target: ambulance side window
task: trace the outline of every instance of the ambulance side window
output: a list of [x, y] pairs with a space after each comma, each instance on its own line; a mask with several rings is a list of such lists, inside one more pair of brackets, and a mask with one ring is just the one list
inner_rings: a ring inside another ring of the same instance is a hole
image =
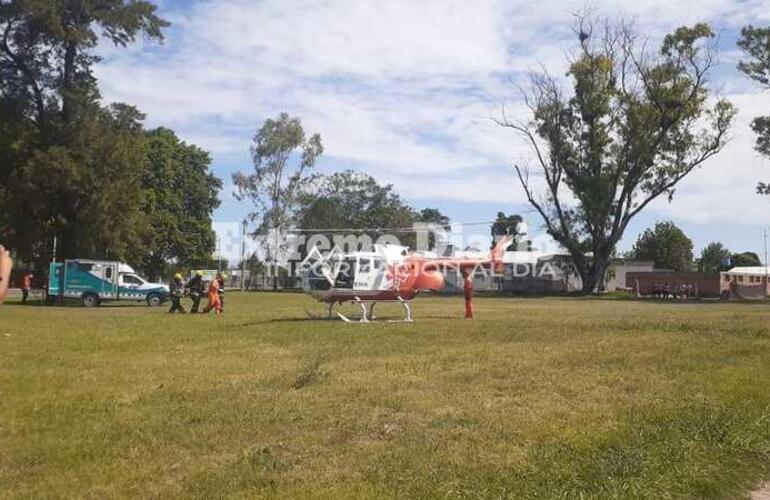
[[112, 267], [107, 267], [106, 270], [105, 276], [107, 279], [111, 279], [112, 277]]
[[131, 275], [123, 275], [123, 279], [124, 283], [133, 285], [136, 284], [141, 284], [141, 282], [135, 277]]
[[370, 261], [369, 259], [365, 259], [361, 258], [359, 262], [359, 272], [362, 273], [369, 273], [370, 271]]

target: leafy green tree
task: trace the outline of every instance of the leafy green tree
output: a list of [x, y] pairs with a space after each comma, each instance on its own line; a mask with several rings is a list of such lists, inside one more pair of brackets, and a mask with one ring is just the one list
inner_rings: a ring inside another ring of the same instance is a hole
[[729, 262], [731, 255], [730, 251], [720, 242], [710, 242], [701, 252], [700, 266], [701, 271], [709, 273], [723, 271], [728, 267], [727, 262]]
[[134, 260], [142, 253], [142, 240], [146, 230], [141, 179], [145, 163], [144, 138], [139, 120], [143, 117], [132, 107], [114, 105], [106, 109], [94, 105], [80, 107], [81, 125], [71, 132], [69, 146], [53, 146], [35, 149], [16, 168], [8, 183], [14, 202], [7, 207], [13, 224], [12, 242], [29, 258], [44, 261], [48, 259], [53, 236], [59, 236], [59, 257], [77, 257], [106, 258]]
[[444, 214], [437, 208], [423, 208], [417, 212], [416, 218], [419, 222], [432, 223], [442, 227], [448, 231], [451, 222], [449, 217]]
[[762, 265], [762, 264], [757, 254], [753, 252], [744, 252], [740, 253], [733, 253], [731, 256], [731, 265], [734, 267], [757, 267]]
[[[414, 221], [419, 223], [430, 224], [441, 227], [443, 230], [448, 232], [450, 229], [450, 218], [444, 214], [437, 208], [424, 208], [415, 212]], [[448, 243], [445, 241], [437, 241], [435, 232], [428, 232], [427, 249], [435, 249], [439, 246]], [[410, 237], [410, 241], [406, 243], [410, 245], [413, 249], [417, 249], [416, 241], [413, 247]]]
[[119, 104], [103, 109], [99, 104], [99, 91], [91, 68], [100, 59], [92, 53], [101, 38], [124, 47], [138, 36], [162, 40], [161, 29], [169, 24], [155, 15], [155, 6], [146, 1], [110, 0], [12, 0], [0, 3], [0, 127], [3, 137], [0, 141], [0, 183], [4, 188], [0, 202], [0, 225], [23, 258], [46, 260], [53, 237], [58, 235], [60, 256], [102, 256], [127, 257], [137, 253], [136, 243], [141, 239], [141, 184], [142, 158], [141, 115], [129, 106]]
[[[758, 83], [766, 89], [770, 89], [770, 27], [759, 28], [749, 25], [742, 29], [738, 45], [750, 59], [739, 62], [738, 69], [750, 78]], [[757, 136], [755, 146], [756, 150], [766, 157], [770, 157], [770, 116], [758, 116], [752, 122], [752, 128]], [[758, 194], [770, 194], [770, 183], [758, 182], [757, 189]]]
[[530, 242], [526, 242], [522, 245], [520, 241], [520, 227], [523, 222], [523, 218], [519, 215], [513, 214], [507, 216], [502, 212], [498, 212], [497, 217], [491, 228], [491, 234], [493, 241], [493, 245], [496, 239], [502, 236], [508, 235], [513, 237], [513, 241], [511, 248], [515, 249], [528, 248]]
[[[254, 136], [251, 152], [255, 172], [247, 175], [240, 172], [233, 174], [233, 181], [236, 188], [236, 198], [252, 200], [256, 210], [251, 215], [252, 220], [260, 220], [258, 232], [265, 233], [272, 230], [273, 236], [268, 240], [269, 261], [276, 262], [279, 249], [276, 243], [281, 233], [285, 233], [293, 219], [299, 195], [312, 179], [309, 172], [323, 151], [320, 134], [315, 134], [307, 138], [299, 118], [282, 113], [276, 118], [266, 120]], [[278, 284], [277, 277], [274, 281], [274, 289]]]
[[156, 8], [151, 2], [140, 0], [12, 0], [0, 4], [0, 24], [3, 34], [0, 43], [0, 73], [7, 84], [4, 94], [22, 98], [24, 113], [32, 118], [37, 127], [44, 132], [59, 135], [58, 140], [66, 140], [67, 130], [56, 130], [56, 122], [67, 124], [78, 118], [78, 105], [93, 103], [98, 97], [98, 91], [91, 67], [100, 59], [91, 52], [102, 37], [118, 46], [125, 46], [141, 35], [149, 39], [162, 40], [162, 29], [170, 24], [155, 15]]
[[502, 212], [498, 212], [497, 217], [491, 228], [491, 235], [493, 238], [504, 235], [516, 236], [519, 230], [519, 226], [523, 221], [521, 216], [514, 214], [507, 216]]
[[[414, 248], [415, 235], [411, 228], [414, 222], [432, 223], [447, 227], [450, 221], [448, 217], [435, 208], [428, 208], [418, 211], [406, 204], [395, 191], [391, 184], [381, 185], [372, 176], [348, 170], [315, 178], [312, 189], [304, 191], [299, 200], [300, 205], [296, 215], [296, 225], [302, 228], [323, 228], [359, 230], [373, 241], [383, 234], [395, 234], [401, 243]], [[319, 230], [317, 234], [324, 234], [331, 242], [336, 232]]]
[[167, 275], [169, 263], [184, 267], [195, 267], [209, 260], [215, 248], [215, 236], [211, 226], [213, 210], [219, 205], [218, 193], [222, 185], [222, 181], [209, 172], [210, 158], [208, 153], [194, 145], [189, 145], [179, 139], [173, 131], [165, 128], [159, 128], [146, 133], [147, 165], [142, 178], [142, 186], [146, 193], [144, 212], [148, 215], [150, 228], [144, 245], [147, 250], [140, 267], [147, 275], [155, 277]]
[[653, 229], [647, 229], [640, 235], [631, 252], [632, 256], [637, 259], [654, 261], [656, 268], [671, 269], [677, 271], [690, 271], [693, 259], [693, 242], [670, 220], [656, 223]]
[[712, 51], [715, 34], [707, 24], [679, 28], [665, 37], [659, 51], [651, 52], [627, 26], [600, 26], [582, 18], [577, 27], [579, 47], [570, 65], [571, 91], [564, 91], [560, 80], [545, 74], [532, 75], [532, 90], [525, 98], [530, 117], [526, 120], [511, 120], [504, 112], [499, 124], [512, 129], [529, 144], [533, 151], [544, 191], [531, 184], [528, 171], [516, 164], [516, 173], [530, 203], [540, 215], [548, 233], [570, 253], [585, 292], [600, 292], [615, 247], [633, 218], [660, 195], [671, 199], [679, 182], [723, 148], [735, 111], [729, 102], [720, 99], [710, 107], [707, 81], [714, 62]]

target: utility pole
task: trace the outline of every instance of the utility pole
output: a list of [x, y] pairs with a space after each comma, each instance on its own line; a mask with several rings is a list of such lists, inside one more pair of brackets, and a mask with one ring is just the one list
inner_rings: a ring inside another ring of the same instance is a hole
[[245, 270], [246, 266], [245, 261], [245, 244], [247, 224], [247, 220], [245, 218], [242, 222], [242, 230], [241, 253], [241, 265], [240, 288], [242, 293], [245, 289]]
[[221, 236], [217, 234], [217, 270], [218, 274], [221, 273]]
[[765, 240], [765, 292], [765, 296], [767, 296], [767, 226], [766, 226], [762, 228], [762, 233], [764, 234]]

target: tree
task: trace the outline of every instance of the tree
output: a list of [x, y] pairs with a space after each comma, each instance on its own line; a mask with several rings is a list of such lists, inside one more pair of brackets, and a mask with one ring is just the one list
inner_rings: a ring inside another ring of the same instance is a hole
[[[297, 198], [312, 178], [307, 171], [314, 166], [316, 160], [323, 152], [320, 134], [315, 134], [307, 139], [299, 117], [292, 117], [282, 112], [276, 119], [267, 119], [254, 136], [251, 152], [254, 168], [254, 174], [235, 173], [232, 178], [236, 188], [236, 198], [240, 200], [248, 197], [254, 204], [257, 210], [251, 214], [252, 220], [261, 219], [258, 231], [264, 233], [272, 230], [275, 239], [289, 228], [297, 202]], [[276, 263], [278, 246], [271, 242], [269, 259]], [[277, 277], [274, 277], [274, 289], [277, 289]], [[290, 161], [296, 158], [293, 168]]]
[[32, 149], [28, 158], [22, 158], [7, 183], [13, 195], [7, 209], [13, 224], [12, 241], [25, 257], [47, 262], [53, 235], [58, 236], [60, 258], [82, 257], [135, 260], [142, 251], [142, 240], [146, 230], [141, 179], [145, 164], [144, 138], [140, 121], [144, 117], [132, 107], [115, 105], [105, 109], [94, 104], [80, 107], [80, 126], [71, 132], [69, 145]]
[[656, 268], [671, 269], [677, 271], [690, 271], [693, 258], [693, 243], [672, 221], [657, 222], [653, 229], [647, 229], [640, 235], [631, 252], [634, 258], [644, 260], [653, 260]]
[[60, 252], [64, 257], [91, 256], [128, 256], [136, 253], [135, 243], [141, 239], [141, 188], [139, 180], [142, 167], [141, 114], [132, 107], [124, 105], [100, 106], [98, 88], [91, 68], [100, 59], [91, 53], [101, 37], [124, 47], [138, 36], [161, 41], [161, 29], [169, 24], [155, 15], [155, 6], [146, 1], [108, 0], [84, 1], [12, 0], [0, 3], [0, 133], [0, 185], [4, 186], [0, 202], [0, 226], [23, 258], [47, 259], [52, 238], [58, 235]]
[[162, 29], [170, 24], [155, 15], [156, 8], [151, 2], [140, 0], [71, 0], [66, 2], [50, 0], [13, 0], [0, 4], [0, 24], [3, 33], [0, 42], [0, 74], [7, 83], [2, 93], [7, 96], [21, 97], [23, 113], [31, 118], [40, 131], [57, 135], [60, 140], [66, 140], [67, 129], [55, 131], [56, 122], [69, 123], [77, 119], [78, 106], [83, 103], [92, 103], [99, 95], [91, 69], [100, 58], [91, 53], [102, 36], [117, 46], [125, 46], [141, 34], [150, 39], [162, 40]]
[[700, 267], [702, 272], [710, 273], [724, 271], [729, 265], [731, 255], [730, 251], [719, 242], [710, 242], [701, 252]]
[[502, 212], [498, 212], [497, 217], [491, 228], [491, 234], [493, 242], [493, 246], [497, 238], [502, 236], [509, 235], [513, 237], [512, 248], [519, 249], [520, 226], [523, 222], [523, 218], [519, 215], [513, 214], [507, 216]]
[[194, 145], [189, 145], [179, 139], [173, 131], [165, 128], [159, 128], [146, 133], [147, 166], [142, 176], [142, 187], [147, 191], [143, 210], [148, 216], [151, 229], [144, 243], [147, 250], [140, 267], [147, 275], [155, 277], [166, 275], [171, 261], [184, 267], [196, 267], [209, 260], [215, 247], [215, 236], [211, 226], [212, 211], [219, 205], [218, 193], [222, 185], [222, 181], [208, 171], [211, 160], [208, 153]]
[[532, 75], [532, 90], [524, 98], [531, 115], [528, 120], [509, 120], [504, 109], [499, 123], [516, 131], [533, 150], [544, 191], [531, 184], [528, 169], [515, 164], [515, 170], [529, 202], [540, 215], [549, 234], [570, 253], [585, 292], [601, 291], [612, 253], [631, 220], [659, 196], [673, 197], [675, 187], [691, 172], [722, 150], [735, 111], [729, 102], [721, 100], [708, 108], [707, 78], [713, 65], [712, 52], [714, 33], [707, 24], [679, 28], [665, 37], [658, 53], [650, 53], [627, 25], [600, 27], [584, 18], [578, 24], [579, 48], [570, 65], [571, 92], [564, 91], [557, 79], [547, 74]]
[[[737, 44], [750, 59], [746, 61], [740, 61], [737, 68], [750, 78], [757, 82], [766, 89], [770, 89], [770, 27], [758, 28], [749, 25], [742, 29], [740, 38]], [[755, 149], [764, 156], [770, 157], [770, 116], [759, 116], [752, 121], [752, 129], [757, 134]], [[757, 194], [770, 194], [770, 183], [759, 182], [757, 186]]]
[[753, 252], [744, 252], [740, 253], [733, 253], [731, 256], [731, 265], [734, 267], [757, 267], [762, 265], [762, 264], [757, 254]]
[[[418, 222], [428, 224], [432, 224], [440, 227], [445, 231], [450, 231], [450, 218], [442, 213], [438, 208], [425, 208], [416, 213], [415, 222]], [[428, 249], [435, 249], [440, 243], [444, 244], [447, 242], [438, 242], [434, 233], [430, 232], [428, 235]]]
[[445, 227], [449, 226], [449, 219], [437, 209], [427, 208], [418, 212], [403, 201], [390, 184], [382, 185], [369, 175], [349, 170], [317, 177], [311, 189], [307, 189], [299, 198], [299, 208], [296, 214], [296, 226], [307, 229], [318, 229], [309, 234], [324, 234], [331, 242], [338, 231], [323, 231], [323, 229], [347, 229], [358, 234], [365, 234], [373, 241], [385, 234], [396, 234], [402, 244], [414, 247], [415, 236], [411, 228], [413, 223], [418, 222], [439, 224]]

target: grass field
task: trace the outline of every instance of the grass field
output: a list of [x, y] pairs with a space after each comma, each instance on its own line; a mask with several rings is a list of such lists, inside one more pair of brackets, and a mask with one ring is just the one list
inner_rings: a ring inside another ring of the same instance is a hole
[[[303, 309], [322, 309], [303, 294], [228, 294], [225, 317], [169, 316], [163, 310], [131, 305], [83, 309], [7, 305], [0, 308], [0, 497], [341, 497], [555, 497], [741, 498], [770, 475], [770, 306], [746, 304], [668, 304], [592, 299], [476, 299], [477, 320], [463, 321], [461, 298], [428, 298], [415, 301], [416, 324], [352, 324], [307, 320]], [[387, 305], [378, 312], [400, 317], [400, 310]]]

